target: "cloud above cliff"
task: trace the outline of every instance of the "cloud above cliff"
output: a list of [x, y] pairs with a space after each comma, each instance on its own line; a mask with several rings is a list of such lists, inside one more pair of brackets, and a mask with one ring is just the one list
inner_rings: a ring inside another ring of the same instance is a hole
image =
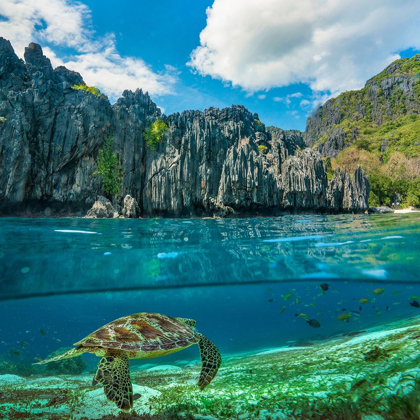
[[0, 35], [10, 40], [17, 54], [23, 58], [24, 48], [31, 42], [36, 42], [42, 44], [45, 54], [51, 59], [53, 66], [64, 65], [70, 69], [81, 73], [86, 83], [95, 86], [108, 95], [115, 98], [121, 95], [123, 89], [132, 89], [140, 88], [154, 95], [163, 95], [171, 93], [177, 76], [171, 69], [166, 69], [161, 73], [156, 73], [141, 58], [121, 56], [118, 52], [114, 34], [109, 34], [100, 38], [96, 37], [91, 25], [91, 13], [88, 7], [82, 3], [70, 0], [0, 0]]
[[241, 87], [249, 93], [299, 83], [307, 84], [315, 91], [337, 93], [348, 90], [361, 88], [367, 79], [379, 72], [391, 62], [399, 57], [398, 52], [410, 48], [420, 49], [420, 1], [415, 0], [259, 0], [215, 0], [212, 7], [207, 9], [207, 25], [200, 35], [200, 45], [192, 51], [188, 65], [203, 76], [210, 76]]

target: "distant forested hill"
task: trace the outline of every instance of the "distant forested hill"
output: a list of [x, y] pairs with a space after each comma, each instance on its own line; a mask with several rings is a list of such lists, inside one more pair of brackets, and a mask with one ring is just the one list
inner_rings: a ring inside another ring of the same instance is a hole
[[420, 54], [411, 58], [396, 60], [379, 74], [367, 81], [363, 89], [356, 91], [348, 91], [329, 101], [315, 111], [314, 115], [308, 119], [305, 136], [305, 141], [308, 146], [319, 151], [325, 158], [331, 174], [336, 166], [354, 169], [359, 163], [367, 173], [371, 184], [370, 205], [389, 204], [401, 200], [403, 206], [413, 205], [420, 206]]

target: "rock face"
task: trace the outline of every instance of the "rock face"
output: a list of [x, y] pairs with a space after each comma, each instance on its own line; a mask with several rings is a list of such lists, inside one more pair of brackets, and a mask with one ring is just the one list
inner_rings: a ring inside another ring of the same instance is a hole
[[[266, 129], [256, 115], [239, 105], [224, 109], [210, 108], [204, 111], [189, 111], [164, 117], [147, 93], [126, 91], [112, 107], [104, 95], [98, 96], [84, 90], [74, 90], [72, 86], [85, 83], [80, 75], [63, 67], [53, 69], [38, 44], [32, 44], [25, 50], [25, 63], [17, 57], [8, 41], [0, 38], [0, 115], [4, 120], [0, 124], [0, 213], [13, 215], [18, 211], [42, 212], [48, 207], [50, 214], [85, 214], [97, 197], [104, 194], [101, 176], [92, 176], [97, 169], [96, 159], [106, 137], [112, 135], [114, 139], [114, 149], [124, 172], [121, 191], [112, 204], [99, 197], [89, 217], [114, 217], [119, 205], [124, 206], [123, 213], [127, 217], [150, 216], [190, 216], [276, 213], [285, 210], [342, 211], [359, 211], [367, 208], [368, 183], [360, 170], [353, 177], [343, 172], [329, 184], [324, 163], [319, 153], [306, 149], [302, 135], [299, 131], [285, 131], [278, 128]], [[164, 138], [155, 150], [147, 149], [143, 135], [144, 129], [158, 118], [163, 119], [169, 126]]]
[[[407, 59], [398, 60], [388, 66], [383, 72], [367, 81], [365, 86], [362, 90], [346, 92], [328, 101], [314, 112], [313, 116], [308, 119], [305, 134], [305, 144], [310, 147], [315, 145], [322, 156], [336, 157], [340, 151], [349, 146], [361, 136], [356, 124], [362, 121], [377, 126], [404, 116], [420, 113], [420, 86], [418, 76], [420, 69], [420, 55]], [[387, 148], [387, 142], [385, 139], [381, 151], [385, 152]]]

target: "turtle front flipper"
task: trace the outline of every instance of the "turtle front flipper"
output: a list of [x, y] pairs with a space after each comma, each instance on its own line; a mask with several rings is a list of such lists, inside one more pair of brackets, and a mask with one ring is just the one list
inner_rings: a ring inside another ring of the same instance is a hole
[[106, 353], [99, 363], [97, 371], [92, 383], [94, 386], [98, 383], [103, 384], [106, 397], [117, 405], [121, 410], [130, 410], [133, 405], [133, 392], [129, 368], [129, 359], [127, 354], [123, 352], [117, 352], [114, 351]]
[[202, 390], [213, 380], [217, 373], [222, 361], [220, 353], [218, 349], [213, 342], [208, 339], [201, 334], [197, 333], [199, 340], [198, 344], [200, 351], [202, 366], [198, 383], [199, 388]]

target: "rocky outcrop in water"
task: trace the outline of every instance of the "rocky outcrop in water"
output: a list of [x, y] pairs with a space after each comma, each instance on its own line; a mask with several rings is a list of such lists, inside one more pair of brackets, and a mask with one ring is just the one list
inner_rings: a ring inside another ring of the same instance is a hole
[[368, 213], [371, 214], [379, 214], [394, 213], [394, 210], [386, 206], [382, 206], [380, 207], [369, 207], [368, 209]]
[[[139, 204], [126, 211], [137, 216], [190, 216], [277, 213], [286, 210], [337, 211], [358, 211], [367, 209], [368, 183], [360, 170], [354, 177], [344, 173], [339, 175], [340, 181], [328, 182], [324, 163], [319, 153], [306, 149], [301, 132], [264, 127], [256, 115], [239, 105], [224, 109], [210, 108], [204, 111], [189, 111], [164, 117], [147, 93], [126, 91], [112, 107], [106, 97], [71, 88], [84, 83], [80, 75], [63, 67], [54, 70], [38, 44], [30, 44], [25, 53], [25, 63], [17, 57], [8, 41], [0, 38], [0, 116], [4, 118], [0, 124], [0, 211], [4, 214], [38, 214], [48, 209], [49, 214], [84, 214], [104, 191], [100, 176], [94, 176], [98, 152], [107, 136], [114, 136], [114, 148], [124, 172], [121, 191], [112, 204], [124, 206], [123, 199], [127, 194]], [[146, 147], [142, 131], [157, 118], [163, 118], [169, 126], [164, 138], [154, 151]]]
[[124, 205], [122, 212], [122, 216], [126, 218], [135, 218], [139, 216], [140, 212], [140, 210], [137, 202], [134, 198], [129, 195], [127, 195], [124, 199], [123, 203]]
[[99, 196], [94, 203], [92, 207], [87, 213], [85, 217], [88, 218], [118, 218], [119, 214], [110, 201], [103, 196]]

